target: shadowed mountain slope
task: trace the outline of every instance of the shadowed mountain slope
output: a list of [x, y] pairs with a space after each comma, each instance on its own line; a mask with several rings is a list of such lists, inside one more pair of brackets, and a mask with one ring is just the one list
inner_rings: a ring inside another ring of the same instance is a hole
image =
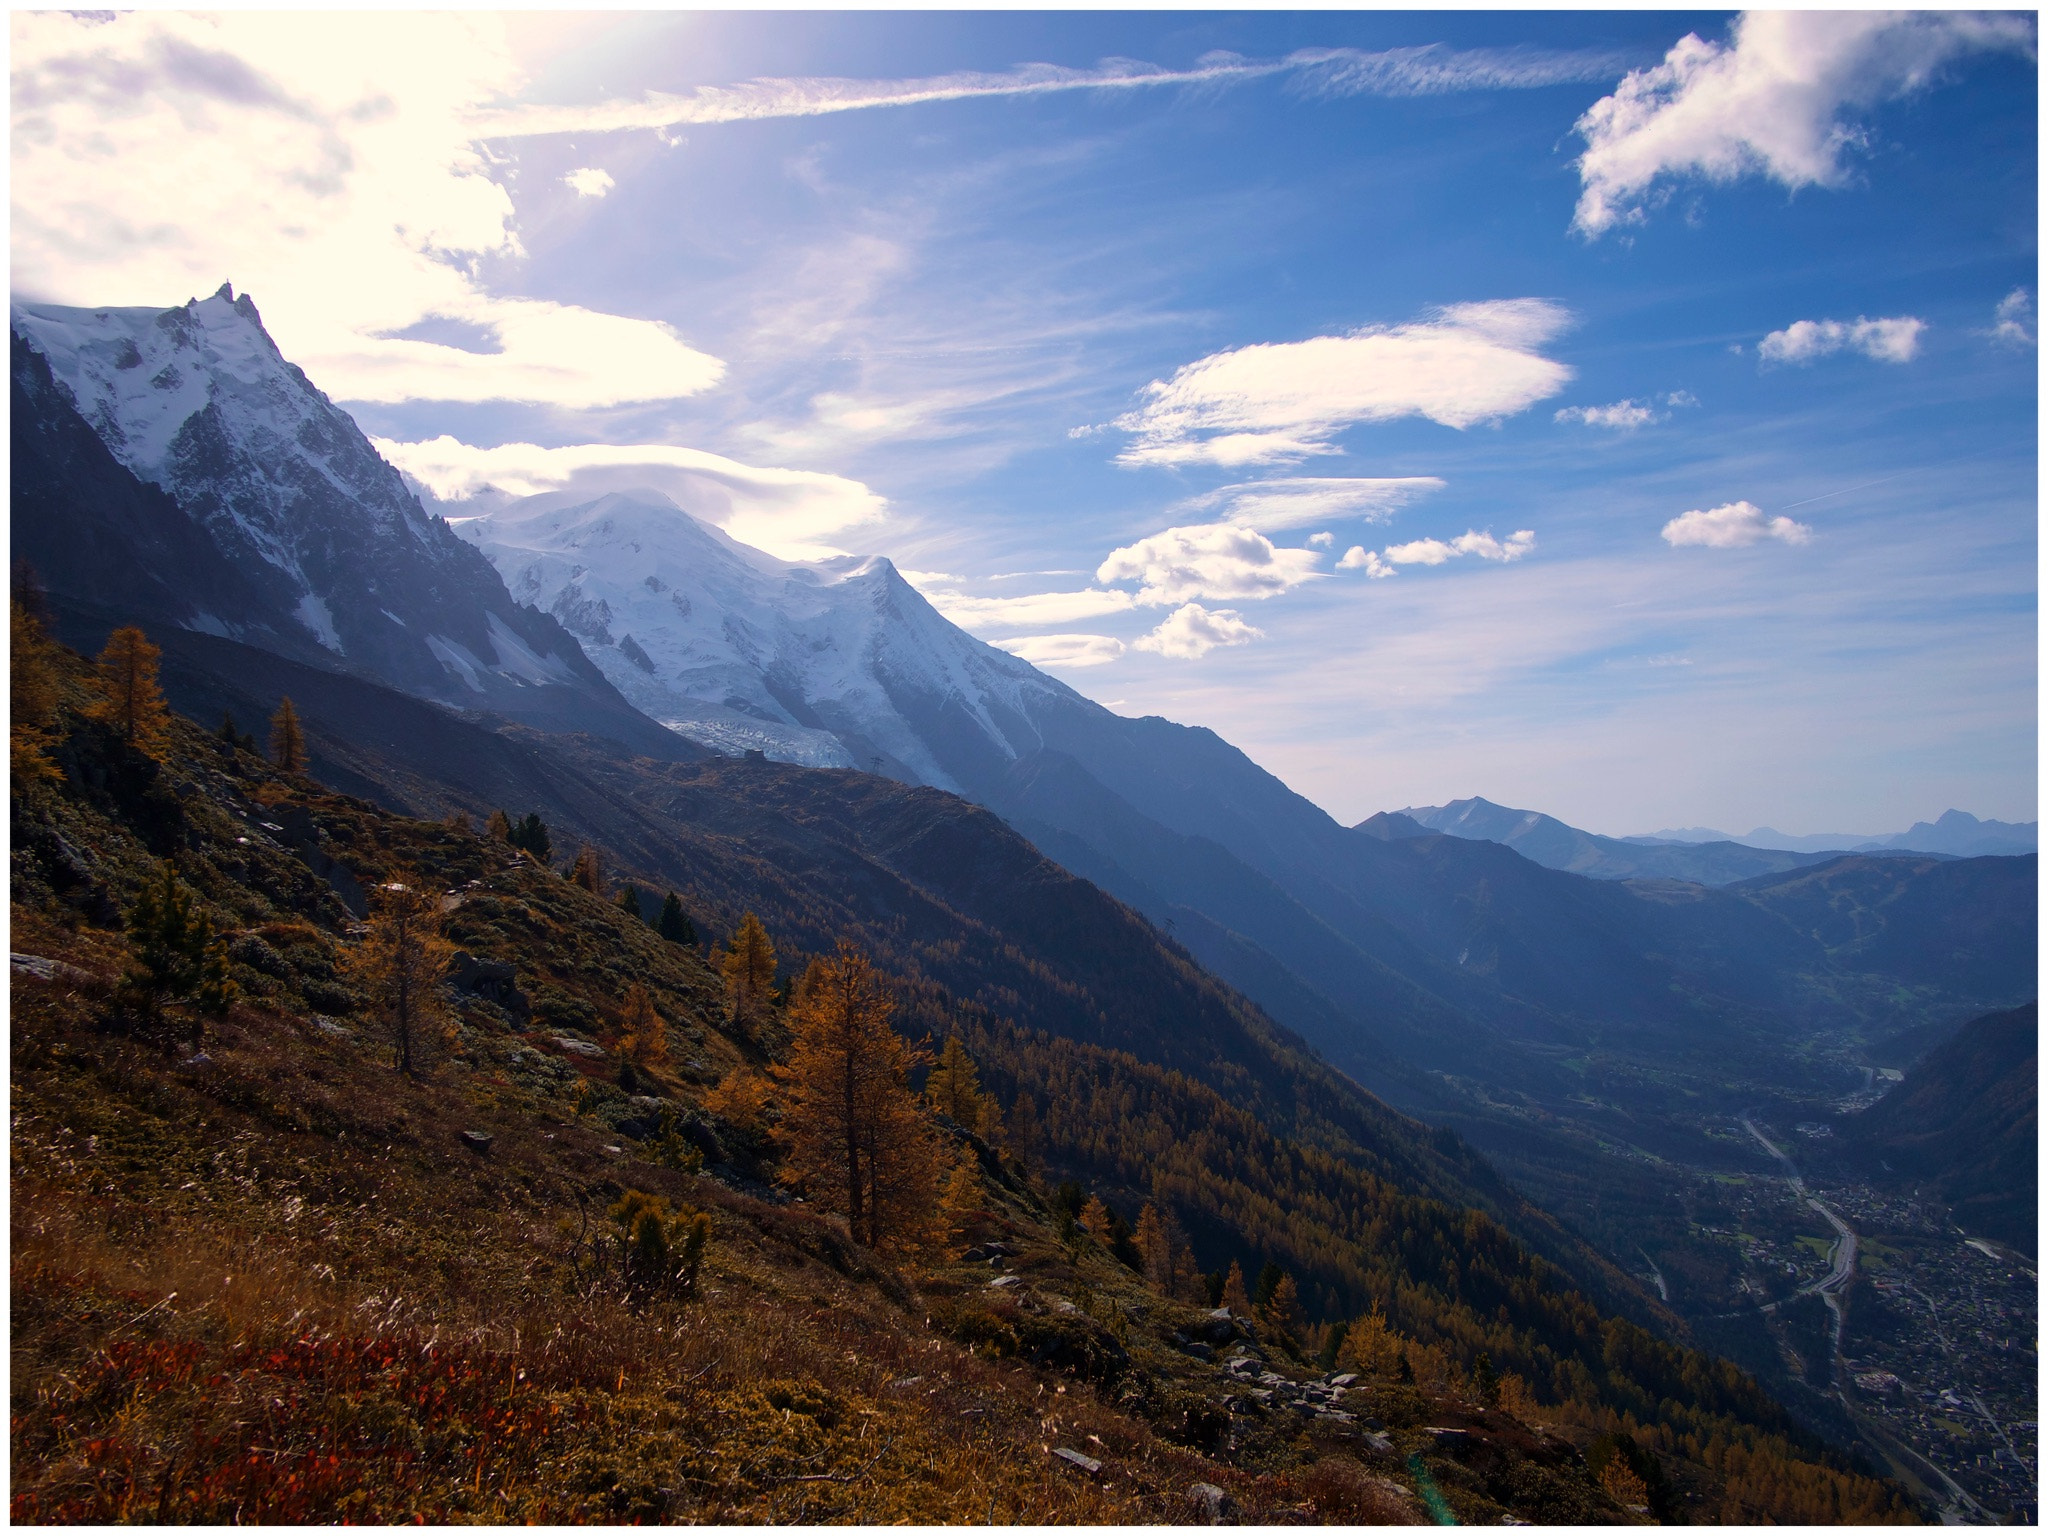
[[1880, 1180], [1906, 1180], [1926, 1189], [1952, 1207], [1956, 1221], [1967, 1230], [2008, 1242], [2030, 1254], [2038, 1253], [2037, 1007], [2031, 1005], [1975, 1019], [1915, 1066], [1880, 1102], [1842, 1123], [1848, 1150]]

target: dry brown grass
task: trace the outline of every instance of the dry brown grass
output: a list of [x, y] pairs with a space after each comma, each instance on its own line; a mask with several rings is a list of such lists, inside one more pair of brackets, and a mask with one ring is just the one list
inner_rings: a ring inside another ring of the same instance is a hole
[[[200, 1071], [104, 1030], [94, 984], [17, 980], [13, 1211], [13, 1509], [23, 1521], [592, 1520], [1125, 1522], [1182, 1518], [1190, 1483], [1222, 1482], [1252, 1509], [1298, 1496], [1169, 1444], [1082, 1382], [981, 1355], [930, 1329], [915, 1275], [887, 1273], [828, 1220], [603, 1151], [602, 1129], [539, 1119], [510, 1092], [453, 1073], [424, 1084], [403, 1083], [363, 1047], [330, 1040], [293, 1019], [242, 1006], [209, 1037]], [[696, 1299], [638, 1305], [622, 1286], [579, 1269], [561, 1223], [602, 1222], [602, 1194], [630, 1181], [709, 1210], [715, 1237]], [[480, 1124], [500, 1136], [487, 1160], [460, 1150], [454, 1131]], [[1069, 1443], [1106, 1463], [1093, 1479], [1046, 1455]], [[82, 938], [66, 951], [76, 964], [109, 958]]]

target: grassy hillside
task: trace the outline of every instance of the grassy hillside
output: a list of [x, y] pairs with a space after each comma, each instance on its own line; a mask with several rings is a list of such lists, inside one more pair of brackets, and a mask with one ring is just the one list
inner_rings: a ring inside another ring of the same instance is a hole
[[[329, 791], [178, 721], [159, 761], [85, 717], [85, 669], [66, 661], [52, 753], [60, 778], [15, 783], [13, 1083], [13, 1493], [16, 1518], [82, 1520], [1168, 1520], [1193, 1518], [1195, 1484], [1219, 1488], [1245, 1519], [1419, 1520], [1437, 1499], [1464, 1519], [1627, 1520], [1630, 1501], [1669, 1517], [1828, 1519], [1910, 1516], [1902, 1496], [1804, 1442], [1744, 1377], [1599, 1311], [1492, 1218], [1438, 1192], [1484, 1184], [1484, 1167], [1326, 1075], [1168, 946], [1087, 955], [1136, 918], [1023, 851], [1005, 876], [978, 821], [855, 779], [817, 799], [821, 775], [762, 791], [754, 814], [688, 846], [726, 884], [696, 897], [707, 920], [726, 899], [789, 914], [784, 950], [820, 949], [828, 916], [886, 959], [912, 1028], [958, 1025], [1001, 1095], [1028, 1099], [1038, 1131], [1009, 1151], [968, 1140], [988, 1192], [953, 1244], [876, 1256], [777, 1185], [777, 1148], [709, 1089], [735, 1066], [774, 1058], [785, 1036], [775, 1014], [738, 1027], [706, 959], [496, 841]], [[422, 1081], [397, 1075], [350, 971], [365, 891], [405, 871], [444, 894], [460, 1029]], [[1163, 1294], [1071, 1221], [1056, 1179], [1077, 1177], [1133, 1222], [1143, 1196], [1178, 1209], [1203, 1259], [1289, 1269], [1308, 1315], [1239, 1324]], [[116, 987], [130, 948], [119, 924], [166, 858], [225, 935], [241, 998], [219, 1019], [170, 1006], [175, 1031], [140, 1029]], [[712, 1245], [689, 1294], [648, 1295], [626, 1280], [608, 1211], [631, 1188], [709, 1214]], [[668, 1027], [668, 1064], [634, 1067], [619, 1054], [619, 1000], [644, 984]], [[1376, 1301], [1395, 1331], [1342, 1391], [1316, 1356]], [[717, 770], [669, 767], [664, 793], [714, 793], [719, 815], [742, 815]]]

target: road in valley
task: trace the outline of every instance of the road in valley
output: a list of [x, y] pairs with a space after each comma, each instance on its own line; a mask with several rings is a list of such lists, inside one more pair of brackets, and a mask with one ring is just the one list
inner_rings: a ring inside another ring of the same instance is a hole
[[[1796, 1295], [1819, 1294], [1832, 1319], [1832, 1367], [1834, 1395], [1861, 1434], [1902, 1479], [1936, 1503], [1943, 1524], [1997, 1523], [1995, 1517], [1944, 1471], [1859, 1412], [1845, 1385], [1847, 1373], [1843, 1350], [1847, 1313], [1847, 1289], [1856, 1272], [1859, 1236], [1844, 1220], [1808, 1190], [1795, 1163], [1745, 1115], [1740, 1123], [1783, 1168], [1793, 1194], [1829, 1222], [1838, 1235], [1830, 1251], [1830, 1271], [1825, 1277], [1801, 1287]], [[1902, 1455], [1931, 1474], [1947, 1497], [1901, 1462]], [[1761, 1310], [1771, 1311], [1779, 1304], [1771, 1303]]]

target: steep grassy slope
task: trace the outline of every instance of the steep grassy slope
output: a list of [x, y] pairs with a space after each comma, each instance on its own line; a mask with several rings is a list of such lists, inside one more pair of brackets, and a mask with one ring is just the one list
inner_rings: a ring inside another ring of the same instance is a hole
[[[1620, 1514], [1581, 1458], [1631, 1430], [1669, 1510], [1804, 1519], [1905, 1514], [1896, 1493], [1823, 1458], [1741, 1377], [1599, 1313], [1487, 1217], [1429, 1198], [1406, 1179], [1457, 1175], [1456, 1158], [1370, 1161], [1338, 1140], [1371, 1129], [1362, 1109], [1302, 1093], [1277, 1131], [1189, 1073], [1018, 1022], [912, 963], [901, 978], [911, 1023], [942, 1016], [965, 1026], [998, 1085], [1037, 1096], [1045, 1146], [1035, 1163], [977, 1146], [990, 1194], [975, 1241], [1005, 1241], [1003, 1287], [947, 1250], [878, 1260], [773, 1186], [774, 1148], [706, 1107], [707, 1082], [780, 1049], [777, 1022], [734, 1030], [704, 959], [500, 845], [282, 777], [186, 725], [160, 765], [73, 717], [56, 747], [63, 782], [17, 786], [14, 867], [15, 996], [14, 1497], [24, 1519], [1186, 1519], [1194, 1481], [1223, 1487], [1249, 1517], [1387, 1520], [1413, 1513], [1418, 1482], [1468, 1519], [1598, 1520]], [[1224, 1328], [1276, 1370], [1257, 1392], [1183, 1341], [1216, 1321], [1158, 1294], [1059, 1218], [1034, 1170], [1083, 1173], [1116, 1203], [1146, 1191], [1206, 1223], [1212, 1250], [1262, 1255], [1372, 1294], [1407, 1338], [1408, 1375], [1368, 1376], [1349, 1398], [1287, 1384], [1315, 1374], [1285, 1330]], [[421, 1084], [394, 1075], [343, 966], [363, 890], [407, 868], [445, 892], [450, 930], [489, 981], [460, 993], [461, 1029], [448, 1058]], [[109, 990], [125, 946], [110, 924], [166, 856], [228, 931], [244, 999], [192, 1051], [125, 1033]], [[709, 1211], [713, 1254], [692, 1298], [638, 1297], [590, 1234], [628, 1186]], [[983, 890], [993, 867], [950, 858], [948, 839], [982, 834], [888, 800], [858, 816], [864, 837], [945, 875], [958, 902], [1018, 901], [1018, 924], [1053, 923], [1079, 883], [1035, 863]], [[869, 932], [884, 932], [935, 900], [874, 860], [849, 872], [830, 808], [801, 796], [730, 832], [761, 870], [801, 853], [808, 824], [818, 857], [779, 871], [792, 888], [872, 877]], [[619, 995], [629, 980], [646, 984], [669, 1025], [673, 1066], [630, 1070], [615, 1053]], [[1177, 986], [1198, 1028], [1228, 1039], [1230, 1000], [1164, 948], [1146, 987]], [[1473, 1349], [1494, 1346], [1525, 1383], [1511, 1414], [1488, 1408]], [[1075, 983], [1022, 950], [977, 965], [1059, 996]], [[957, 918], [962, 953], [993, 948], [994, 931]], [[1239, 1065], [1249, 1092], [1273, 1093], [1253, 1058]], [[687, 764], [663, 775], [674, 794], [699, 786]], [[1047, 1457], [1067, 1445], [1099, 1467]]]

